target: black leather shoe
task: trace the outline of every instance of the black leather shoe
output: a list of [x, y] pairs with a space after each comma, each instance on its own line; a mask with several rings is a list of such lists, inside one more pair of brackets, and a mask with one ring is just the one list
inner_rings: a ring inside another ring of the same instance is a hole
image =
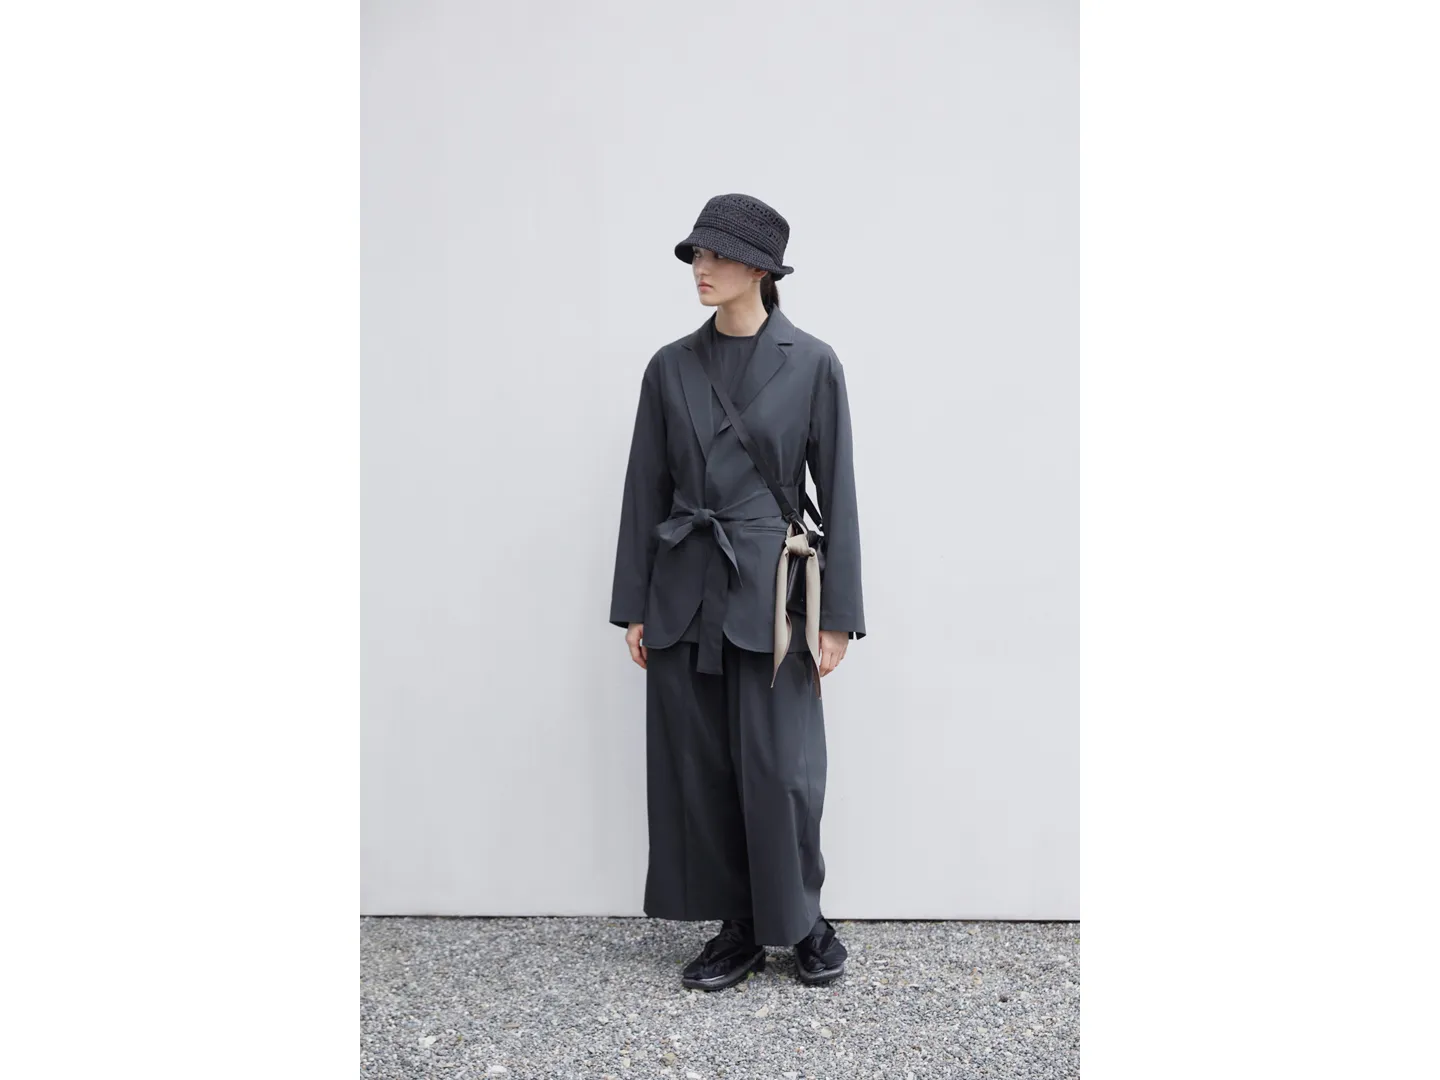
[[751, 971], [759, 972], [764, 970], [766, 962], [766, 949], [755, 943], [752, 926], [733, 920], [725, 920], [719, 933], [706, 944], [698, 956], [683, 969], [681, 981], [688, 988], [708, 990], [721, 990], [744, 980]]
[[810, 934], [795, 945], [795, 953], [797, 976], [803, 984], [816, 985], [830, 982], [844, 973], [844, 962], [849, 953], [837, 937], [834, 926], [822, 916], [817, 921]]

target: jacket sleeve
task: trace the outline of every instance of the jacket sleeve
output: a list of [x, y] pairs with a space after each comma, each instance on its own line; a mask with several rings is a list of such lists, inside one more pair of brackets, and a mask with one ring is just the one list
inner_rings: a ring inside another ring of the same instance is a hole
[[669, 515], [673, 484], [667, 456], [667, 444], [661, 391], [659, 353], [651, 359], [642, 379], [625, 480], [614, 571], [609, 622], [625, 629], [631, 623], [644, 623], [650, 576], [658, 543], [653, 529]]
[[812, 397], [806, 460], [816, 485], [817, 505], [824, 522], [825, 565], [821, 602], [820, 629], [848, 632], [851, 638], [865, 637], [861, 575], [861, 555], [850, 414], [843, 367], [832, 352], [822, 362]]

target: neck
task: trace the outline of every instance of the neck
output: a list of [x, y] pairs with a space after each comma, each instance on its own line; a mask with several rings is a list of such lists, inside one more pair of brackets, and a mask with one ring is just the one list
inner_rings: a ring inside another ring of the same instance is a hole
[[749, 290], [740, 297], [719, 306], [716, 316], [716, 328], [719, 332], [735, 336], [748, 336], [754, 334], [765, 321], [768, 315], [760, 299], [758, 288]]

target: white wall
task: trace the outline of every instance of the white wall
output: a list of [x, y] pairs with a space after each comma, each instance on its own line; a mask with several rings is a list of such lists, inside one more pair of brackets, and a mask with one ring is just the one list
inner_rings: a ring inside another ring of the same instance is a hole
[[655, 349], [704, 321], [687, 268], [670, 253], [710, 194], [749, 191], [777, 207], [792, 223], [782, 304], [795, 323], [832, 344], [847, 368], [855, 433], [869, 634], [825, 684], [830, 772], [823, 826], [826, 913], [836, 918], [1078, 918], [1078, 223], [1077, 14], [1073, 0], [871, 5], [730, 2], [717, 9], [670, 2], [517, 4], [373, 0], [365, 6], [363, 93], [363, 913], [640, 914], [646, 856], [643, 678], [606, 616], [623, 474], [640, 375]]

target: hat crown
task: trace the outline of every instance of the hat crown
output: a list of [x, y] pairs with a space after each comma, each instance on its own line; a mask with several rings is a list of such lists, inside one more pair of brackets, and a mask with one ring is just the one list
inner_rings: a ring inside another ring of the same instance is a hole
[[712, 197], [705, 205], [695, 223], [696, 228], [709, 227], [731, 234], [765, 251], [779, 261], [788, 242], [789, 226], [785, 218], [771, 206], [754, 197], [739, 193], [729, 193]]

